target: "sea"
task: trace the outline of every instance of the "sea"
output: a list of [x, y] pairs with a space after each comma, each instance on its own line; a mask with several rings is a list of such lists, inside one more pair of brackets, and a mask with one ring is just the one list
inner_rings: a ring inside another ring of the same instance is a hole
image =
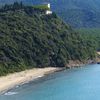
[[90, 65], [86, 65], [82, 67], [78, 68], [68, 69], [70, 70], [64, 70], [60, 72], [58, 72], [51, 74], [39, 79], [33, 81], [29, 83], [27, 83], [21, 86], [17, 86], [14, 88], [10, 90], [3, 94], [0, 94], [0, 100], [100, 100], [100, 65], [98, 64], [94, 64]]

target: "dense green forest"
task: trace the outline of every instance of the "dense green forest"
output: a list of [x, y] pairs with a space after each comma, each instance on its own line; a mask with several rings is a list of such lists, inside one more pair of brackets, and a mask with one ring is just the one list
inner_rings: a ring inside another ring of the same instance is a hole
[[95, 47], [94, 42], [87, 39], [86, 40], [78, 33], [74, 31], [73, 30], [70, 26], [66, 24], [54, 13], [50, 15], [45, 15], [45, 9], [35, 8], [31, 6], [25, 6], [21, 3], [19, 3], [15, 2], [15, 3], [11, 5], [7, 5], [3, 6], [0, 10], [0, 75], [5, 75], [9, 73], [15, 72], [36, 67], [41, 67], [56, 66], [63, 67], [67, 64], [69, 60], [76, 60], [76, 59], [81, 61], [85, 60], [92, 59], [95, 57]]
[[51, 6], [52, 11], [56, 12], [56, 14], [57, 14], [67, 23], [69, 23], [72, 27], [77, 28], [99, 28], [100, 26], [100, 0], [4, 0], [0, 0], [0, 5], [9, 4], [10, 4], [16, 1], [20, 2], [21, 1], [25, 4], [28, 5], [42, 4], [46, 2], [48, 2], [52, 5]]
[[99, 51], [100, 51], [100, 29], [98, 28], [79, 28], [81, 29], [76, 29], [77, 32], [81, 33], [81, 34], [85, 39], [89, 40], [94, 41], [95, 47], [96, 45], [96, 50]]

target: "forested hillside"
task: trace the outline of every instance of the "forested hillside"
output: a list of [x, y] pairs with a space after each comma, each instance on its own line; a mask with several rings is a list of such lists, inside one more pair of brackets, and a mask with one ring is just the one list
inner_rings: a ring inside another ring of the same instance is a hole
[[94, 41], [95, 47], [96, 45], [96, 50], [99, 51], [100, 51], [100, 29], [98, 28], [79, 28], [81, 29], [76, 29], [77, 32], [81, 33], [81, 34], [83, 37], [84, 38], [88, 40]]
[[93, 59], [95, 56], [95, 47], [93, 42], [89, 40], [84, 40], [79, 33], [74, 32], [72, 28], [68, 25], [66, 24], [54, 13], [51, 15], [45, 15], [44, 10], [45, 9], [35, 8], [32, 6], [25, 6], [21, 3], [15, 3], [12, 5], [6, 5], [0, 9], [0, 75], [4, 75], [10, 72], [20, 71], [25, 69], [29, 69], [35, 67], [42, 67], [55, 66], [62, 67], [66, 66], [69, 60], [78, 60], [82, 61], [84, 60]]
[[0, 0], [0, 5], [3, 5], [7, 3], [8, 5], [8, 3], [12, 3], [16, 1], [21, 1], [25, 4], [33, 5], [34, 4], [42, 4], [46, 2], [50, 2], [51, 3], [51, 7], [53, 11], [57, 13], [66, 23], [68, 23], [75, 28], [81, 28], [79, 27], [83, 28], [81, 27], [88, 28], [99, 28], [100, 26], [100, 0]]

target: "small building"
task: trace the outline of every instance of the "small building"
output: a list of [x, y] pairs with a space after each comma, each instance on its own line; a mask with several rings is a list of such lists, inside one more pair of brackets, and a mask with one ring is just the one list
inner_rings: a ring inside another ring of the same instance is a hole
[[46, 11], [46, 15], [48, 15], [52, 14], [52, 11], [48, 10]]
[[50, 10], [51, 6], [49, 2], [47, 5]]
[[48, 10], [46, 10], [45, 14], [46, 12], [46, 15], [48, 15], [52, 14], [51, 7], [50, 3], [47, 4]]

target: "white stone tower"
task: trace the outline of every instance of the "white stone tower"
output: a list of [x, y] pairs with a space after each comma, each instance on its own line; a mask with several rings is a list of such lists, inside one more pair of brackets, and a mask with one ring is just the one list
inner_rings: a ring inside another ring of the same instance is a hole
[[50, 10], [51, 6], [49, 2], [47, 5]]

